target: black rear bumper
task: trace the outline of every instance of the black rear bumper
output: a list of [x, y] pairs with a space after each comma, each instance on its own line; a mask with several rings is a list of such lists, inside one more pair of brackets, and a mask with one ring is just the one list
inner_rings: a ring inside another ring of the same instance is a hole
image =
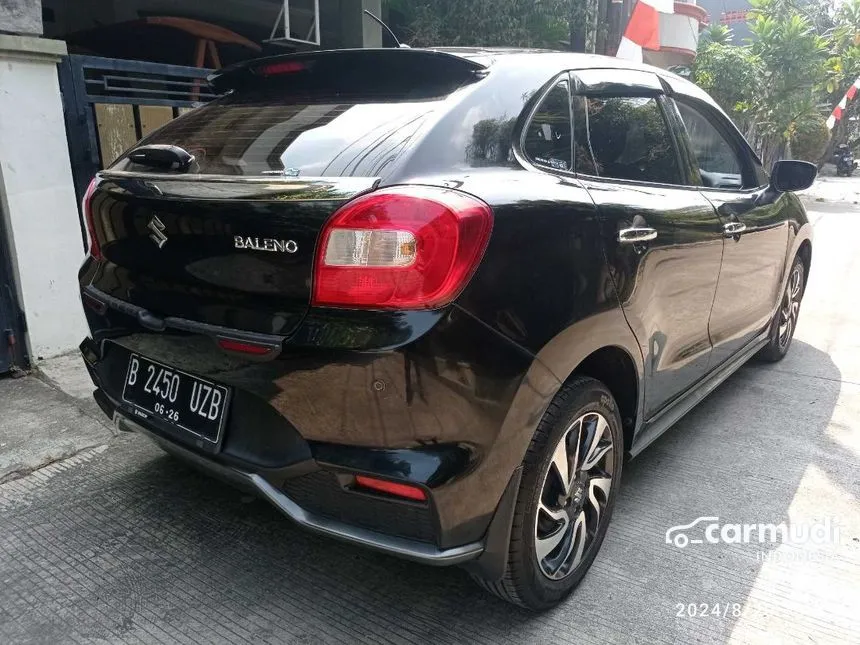
[[238, 388], [234, 389], [232, 405], [224, 441], [216, 448], [193, 435], [152, 416], [143, 419], [134, 407], [122, 400], [122, 385], [129, 353], [120, 345], [107, 342], [99, 353], [91, 340], [87, 340], [80, 346], [86, 365], [97, 388], [93, 396], [105, 414], [112, 419], [119, 430], [138, 432], [147, 436], [168, 452], [223, 480], [266, 498], [293, 520], [313, 530], [409, 558], [434, 564], [454, 564], [479, 555], [482, 549], [480, 542], [472, 541], [464, 545], [445, 545], [431, 491], [426, 502], [412, 502], [356, 489], [351, 484], [355, 474], [389, 475], [390, 463], [437, 463], [466, 465], [468, 460], [457, 456], [457, 447], [431, 446], [409, 450], [390, 450], [307, 442], [291, 424], [262, 401]]
[[116, 412], [113, 419], [120, 431], [133, 431], [146, 435], [167, 452], [218, 478], [255, 493], [272, 503], [278, 510], [301, 526], [318, 533], [397, 556], [430, 565], [442, 566], [459, 564], [479, 557], [484, 549], [483, 544], [478, 542], [446, 549], [441, 549], [430, 543], [387, 534], [343, 522], [326, 516], [313, 513], [300, 506], [261, 474], [246, 472], [234, 467], [224, 465], [164, 438], [125, 416], [122, 412]]
[[[245, 450], [236, 450], [226, 441], [218, 453], [206, 452], [188, 440], [180, 441], [155, 419], [137, 419], [117, 391], [114, 371], [120, 371], [125, 357], [121, 347], [115, 346], [111, 361], [90, 338], [80, 348], [86, 365], [97, 388], [93, 398], [120, 431], [144, 434], [166, 451], [205, 473], [267, 500], [294, 522], [314, 532], [427, 565], [444, 566], [463, 564], [486, 578], [497, 579], [504, 575], [511, 522], [519, 480], [519, 469], [514, 473], [490, 523], [479, 539], [460, 544], [446, 545], [430, 488], [430, 500], [426, 505], [351, 491], [340, 483], [344, 472], [385, 472], [388, 462], [421, 464], [426, 472], [439, 473], [445, 468], [468, 469], [468, 459], [444, 446], [429, 446], [412, 450], [389, 450], [306, 442], [294, 429], [277, 425], [262, 434], [270, 437], [268, 454], [255, 456]], [[287, 435], [289, 439], [271, 440], [273, 434]], [[255, 444], [252, 440], [238, 445], [246, 449]], [[290, 425], [284, 418], [278, 417], [280, 424]]]
[[[318, 313], [326, 323], [288, 340], [276, 360], [253, 361], [220, 350], [209, 331], [166, 325], [156, 330], [141, 324], [140, 317], [101, 301], [85, 308], [92, 335], [80, 348], [97, 389], [96, 398], [105, 413], [124, 427], [142, 431], [170, 451], [221, 477], [264, 496], [295, 521], [317, 531], [429, 564], [468, 563], [489, 578], [502, 576], [518, 480], [517, 469], [532, 431], [529, 423], [548, 401], [541, 387], [550, 375], [527, 352], [459, 309], [394, 316], [346, 314], [335, 310]], [[122, 400], [131, 353], [232, 389], [220, 445], [212, 444]], [[355, 484], [358, 474], [423, 488], [428, 501], [418, 502], [368, 491]]]

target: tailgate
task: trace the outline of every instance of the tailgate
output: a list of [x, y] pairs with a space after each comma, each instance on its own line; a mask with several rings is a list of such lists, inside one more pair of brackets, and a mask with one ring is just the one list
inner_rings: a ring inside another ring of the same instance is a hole
[[169, 178], [107, 171], [91, 199], [92, 227], [103, 257], [90, 283], [100, 291], [162, 317], [168, 316], [264, 334], [288, 335], [298, 326], [309, 306], [316, 237], [331, 214], [348, 199], [373, 187], [374, 178], [343, 178], [311, 181], [228, 179], [193, 175]]

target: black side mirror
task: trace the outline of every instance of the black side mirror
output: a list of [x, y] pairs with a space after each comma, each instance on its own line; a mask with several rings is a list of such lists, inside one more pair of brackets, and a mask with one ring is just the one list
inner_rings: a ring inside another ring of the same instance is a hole
[[817, 175], [817, 166], [809, 162], [797, 160], [780, 160], [775, 163], [772, 169], [770, 180], [770, 184], [772, 188], [779, 192], [785, 192], [805, 190], [812, 185]]

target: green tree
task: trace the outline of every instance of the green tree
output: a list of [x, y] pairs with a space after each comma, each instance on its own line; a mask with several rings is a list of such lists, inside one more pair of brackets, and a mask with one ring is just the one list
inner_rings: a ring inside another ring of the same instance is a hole
[[389, 5], [404, 17], [408, 30], [407, 41], [414, 46], [473, 46], [558, 47], [558, 43], [567, 41], [570, 36], [568, 17], [571, 10], [571, 0], [390, 0]]
[[815, 114], [797, 124], [790, 141], [793, 158], [818, 163], [827, 148], [830, 137], [830, 132], [825, 123], [825, 119], [819, 115]]
[[726, 25], [718, 23], [712, 23], [705, 28], [700, 32], [699, 43], [699, 48], [714, 43], [724, 45], [731, 45], [733, 38], [733, 33], [731, 28]]
[[830, 44], [827, 38], [817, 32], [818, 21], [821, 17], [808, 11], [808, 4], [795, 0], [751, 0], [754, 10], [749, 26], [754, 36], [750, 51], [761, 61], [761, 81], [749, 103], [749, 111], [755, 123], [755, 132], [760, 153], [767, 167], [782, 155], [798, 131], [807, 127], [810, 122], [820, 118], [822, 84], [826, 81]]
[[742, 121], [760, 85], [763, 72], [761, 60], [747, 47], [735, 46], [714, 41], [706, 44], [701, 48], [693, 65], [693, 81], [708, 92], [727, 113], [737, 121]]

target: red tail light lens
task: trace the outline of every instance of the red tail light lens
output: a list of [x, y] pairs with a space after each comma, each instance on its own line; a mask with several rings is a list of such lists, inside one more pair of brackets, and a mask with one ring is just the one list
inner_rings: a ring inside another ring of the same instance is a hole
[[424, 501], [427, 499], [425, 491], [419, 487], [407, 484], [403, 484], [360, 475], [355, 476], [355, 482], [357, 486], [389, 494], [395, 496], [418, 501]]
[[323, 231], [315, 265], [313, 305], [383, 309], [434, 309], [451, 302], [465, 285], [479, 263], [488, 242], [493, 222], [492, 211], [484, 202], [463, 193], [438, 187], [402, 186], [384, 189], [364, 195], [347, 204], [334, 214]]
[[95, 230], [91, 201], [97, 185], [97, 179], [93, 178], [88, 186], [82, 199], [82, 212], [84, 216], [89, 240], [89, 255], [96, 259], [103, 259], [103, 257]]
[[274, 351], [274, 347], [224, 338], [220, 338], [216, 340], [219, 347], [227, 351], [257, 356], [264, 356]]

